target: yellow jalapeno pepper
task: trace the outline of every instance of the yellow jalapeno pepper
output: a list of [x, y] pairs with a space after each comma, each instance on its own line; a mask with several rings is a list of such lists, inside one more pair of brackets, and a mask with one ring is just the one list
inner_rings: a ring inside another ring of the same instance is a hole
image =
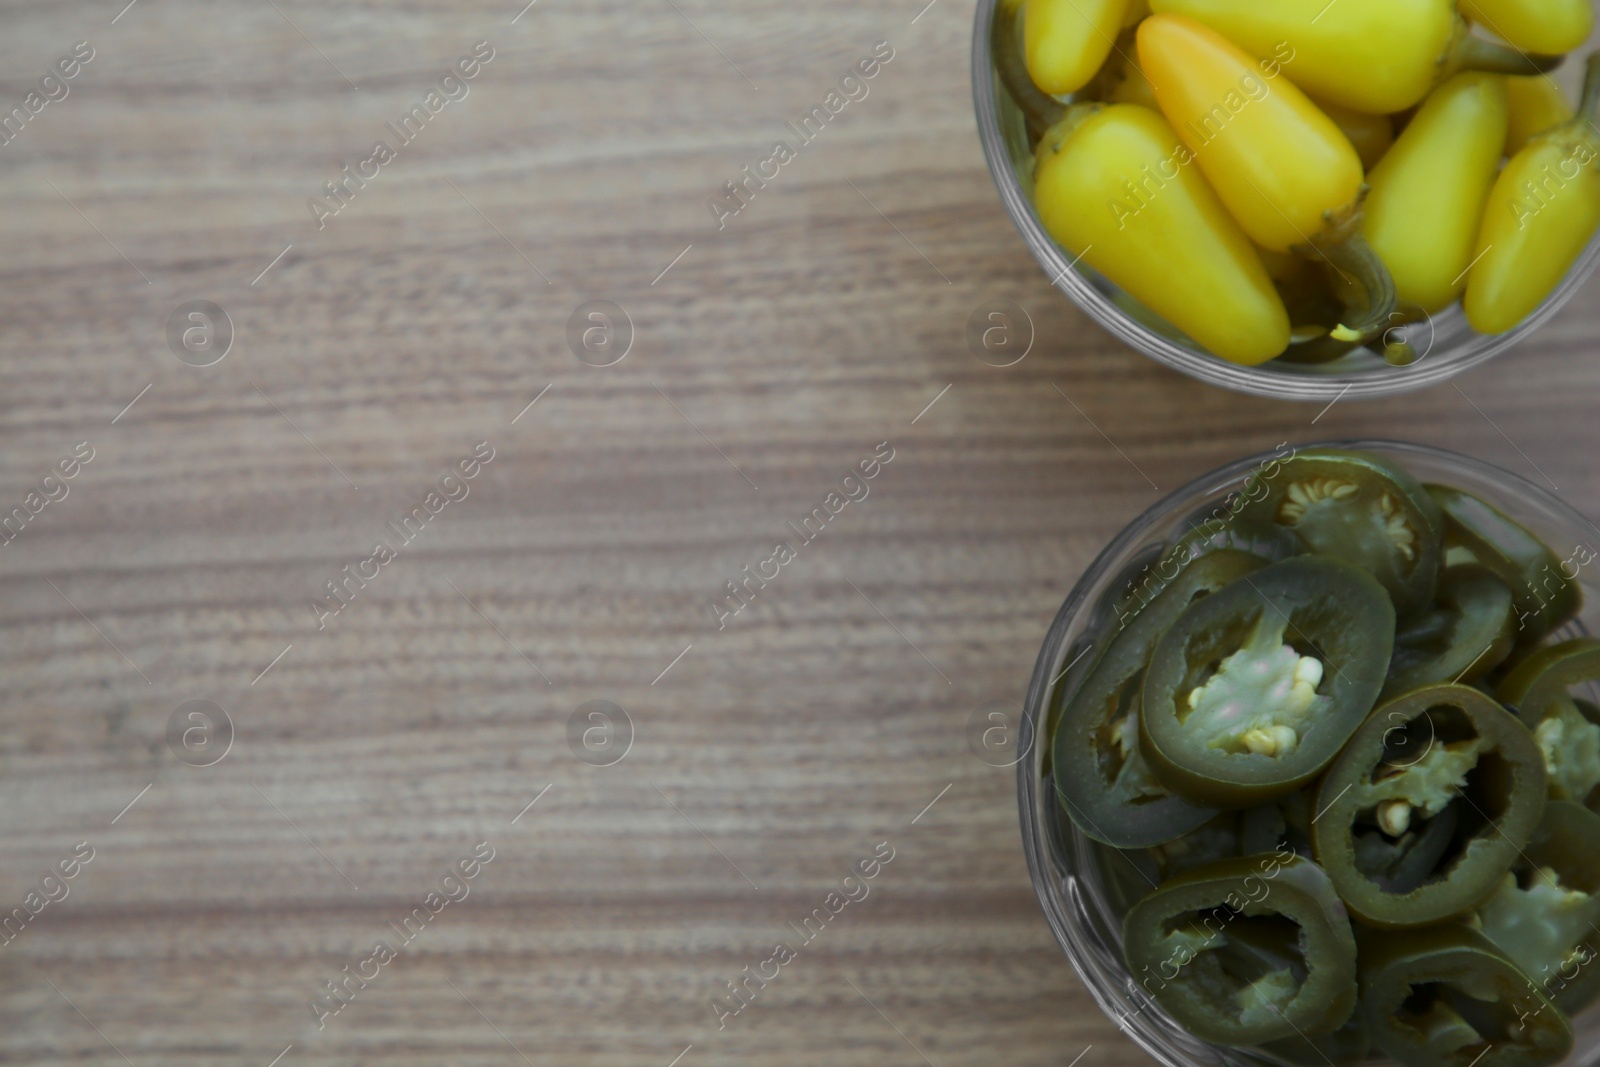
[[1450, 0], [1261, 0], [1151, 0], [1154, 12], [1185, 15], [1212, 27], [1261, 59], [1286, 46], [1292, 58], [1280, 57], [1297, 85], [1320, 99], [1368, 113], [1393, 113], [1418, 104], [1439, 82], [1465, 69], [1530, 75], [1551, 68], [1560, 60], [1547, 56], [1530, 55], [1475, 37]]
[[1356, 202], [1365, 176], [1358, 153], [1337, 125], [1286, 79], [1265, 77], [1254, 58], [1213, 30], [1189, 18], [1155, 14], [1138, 31], [1139, 58], [1165, 114], [1197, 158], [1199, 165], [1247, 233], [1262, 246], [1277, 252], [1308, 243], [1324, 229], [1325, 217]]
[[1600, 225], [1600, 134], [1594, 125], [1600, 109], [1600, 56], [1600, 52], [1589, 58], [1583, 101], [1575, 120], [1533, 138], [1503, 169], [1488, 199], [1477, 244], [1479, 257], [1471, 270], [1464, 305], [1469, 325], [1483, 334], [1505, 333], [1527, 319], [1560, 283]]
[[1056, 96], [1074, 93], [1089, 83], [1105, 64], [1133, 0], [1028, 0], [1023, 9], [1024, 52], [1027, 68], [1035, 84], [1045, 93]]
[[1323, 257], [1357, 281], [1369, 304], [1334, 332], [1341, 340], [1353, 340], [1385, 327], [1395, 306], [1392, 282], [1355, 227], [1365, 175], [1359, 155], [1345, 134], [1270, 62], [1261, 63], [1208, 26], [1183, 16], [1156, 13], [1142, 23], [1137, 34], [1140, 63], [1153, 86], [1162, 111], [1192, 152], [1217, 194], [1252, 240], [1271, 251], [1298, 250]]
[[1390, 115], [1359, 112], [1331, 102], [1313, 99], [1316, 106], [1335, 122], [1355, 147], [1364, 167], [1370, 172], [1388, 151], [1395, 141], [1394, 127]]
[[1458, 75], [1433, 92], [1371, 176], [1363, 228], [1368, 241], [1393, 274], [1400, 304], [1432, 314], [1453, 303], [1466, 288], [1466, 274], [1476, 253], [1478, 232], [1484, 206], [1498, 174], [1508, 123], [1509, 106], [1503, 77], [1471, 73]]
[[1124, 17], [1124, 28], [1131, 28], [1147, 17], [1152, 13], [1149, 0], [1132, 0]]
[[1526, 77], [1505, 77], [1510, 107], [1510, 121], [1505, 152], [1507, 156], [1515, 156], [1535, 136], [1571, 120], [1575, 114], [1561, 87], [1547, 76], [1538, 75]]
[[1073, 108], [1041, 141], [1035, 177], [1035, 205], [1042, 223], [1056, 241], [1213, 354], [1241, 365], [1258, 365], [1282, 353], [1291, 339], [1288, 315], [1256, 251], [1193, 164], [1193, 156], [1159, 113], [1136, 105]]
[[1459, 0], [1461, 13], [1521, 50], [1532, 53], [1560, 54], [1579, 48], [1587, 41], [1594, 27], [1594, 12], [1591, 0]]

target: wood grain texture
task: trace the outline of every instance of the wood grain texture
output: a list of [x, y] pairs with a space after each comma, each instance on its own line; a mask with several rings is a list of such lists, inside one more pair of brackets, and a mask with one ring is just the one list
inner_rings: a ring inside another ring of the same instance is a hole
[[[1316, 410], [1209, 391], [1124, 351], [1049, 288], [1000, 209], [977, 146], [967, 73], [970, 3], [742, 5], [697, 0], [573, 3], [414, 3], [96, 2], [4, 5], [0, 97], [8, 108], [79, 39], [96, 57], [0, 154], [6, 308], [0, 319], [0, 512], [10, 511], [81, 441], [95, 458], [0, 554], [0, 909], [19, 907], [51, 865], [86, 840], [96, 857], [0, 954], [0, 1061], [155, 1066], [301, 1064], [498, 1065], [918, 1064], [1131, 1065], [1149, 1062], [1099, 1012], [1058, 951], [1034, 901], [1018, 837], [1013, 778], [966, 750], [968, 717], [989, 700], [1020, 700], [1050, 617], [1098, 548], [1145, 506], [1207, 468], [1286, 440], [1389, 434], [1461, 449], [1548, 482], [1591, 515], [1599, 497], [1595, 286], [1522, 350], [1454, 384], [1405, 399]], [[895, 57], [825, 132], [719, 231], [705, 202], [885, 39]], [[306, 204], [481, 39], [496, 53], [477, 78], [320, 230]], [[888, 841], [896, 859], [747, 1009], [720, 1031], [709, 1004], [839, 886], [847, 865]], [[710, 604], [884, 440], [896, 458], [797, 560], [719, 631]], [[307, 1002], [414, 907], [481, 840], [496, 858], [322, 1030]], [[481, 440], [496, 453], [479, 478], [320, 630], [312, 603]], [[1003, 371], [976, 361], [962, 337], [969, 314], [991, 298], [1028, 308], [1040, 340], [1027, 360]], [[227, 758], [207, 769], [181, 765], [165, 740], [173, 709], [195, 698], [223, 706], [237, 730]], [[593, 298], [625, 307], [637, 335], [626, 360], [598, 369], [568, 351], [567, 316]], [[623, 763], [595, 769], [568, 749], [568, 717], [593, 698], [626, 708], [637, 736]], [[195, 298], [224, 306], [236, 335], [226, 359], [197, 369], [168, 350], [168, 315]]]

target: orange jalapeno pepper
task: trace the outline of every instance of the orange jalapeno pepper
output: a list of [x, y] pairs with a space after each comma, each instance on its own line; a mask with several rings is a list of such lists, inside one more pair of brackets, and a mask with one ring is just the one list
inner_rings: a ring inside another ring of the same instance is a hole
[[1325, 258], [1357, 281], [1367, 303], [1334, 332], [1342, 341], [1370, 336], [1388, 327], [1395, 304], [1393, 285], [1381, 263], [1365, 244], [1356, 224], [1365, 174], [1359, 154], [1340, 128], [1284, 76], [1280, 63], [1258, 61], [1212, 28], [1184, 16], [1157, 13], [1141, 23], [1137, 35], [1140, 62], [1167, 117], [1191, 151], [1219, 197], [1252, 240], [1270, 251], [1296, 250]]

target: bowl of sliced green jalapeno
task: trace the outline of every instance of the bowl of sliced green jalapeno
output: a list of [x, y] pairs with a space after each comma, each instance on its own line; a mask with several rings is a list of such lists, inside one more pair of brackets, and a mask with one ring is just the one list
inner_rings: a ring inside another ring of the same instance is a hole
[[1053, 284], [1112, 335], [1146, 356], [1193, 377], [1243, 393], [1316, 402], [1396, 394], [1441, 383], [1518, 345], [1583, 288], [1600, 264], [1600, 60], [1591, 54], [1585, 90], [1583, 49], [1593, 38], [1595, 0], [978, 0], [972, 52], [973, 90], [981, 143], [1004, 209]]
[[1390, 442], [1353, 442], [1279, 449], [1220, 469], [1175, 492], [1124, 530], [1086, 572], [1052, 624], [1029, 688], [1024, 735], [1038, 740], [1018, 766], [1022, 832], [1036, 891], [1057, 939], [1102, 1009], [1162, 1064], [1454, 1067], [1537, 1067], [1600, 1063], [1600, 638], [1600, 608], [1583, 595], [1600, 555], [1600, 530], [1548, 492], [1501, 469], [1434, 448]]

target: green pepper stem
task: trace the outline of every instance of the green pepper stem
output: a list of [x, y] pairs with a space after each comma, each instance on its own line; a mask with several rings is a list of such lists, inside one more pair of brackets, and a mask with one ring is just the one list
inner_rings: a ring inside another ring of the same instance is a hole
[[1530, 76], [1546, 73], [1559, 67], [1565, 60], [1565, 55], [1545, 55], [1525, 53], [1509, 46], [1490, 41], [1468, 33], [1457, 37], [1456, 45], [1452, 48], [1446, 68], [1450, 75], [1464, 70], [1520, 76]]
[[1362, 342], [1380, 335], [1393, 324], [1398, 299], [1392, 275], [1358, 229], [1353, 227], [1338, 240], [1314, 243], [1314, 249], [1345, 277], [1355, 283], [1353, 288], [1360, 292], [1361, 299], [1348, 300], [1343, 318], [1329, 335], [1338, 340]]
[[1414, 364], [1421, 358], [1414, 346], [1408, 341], [1391, 341], [1384, 346], [1382, 356], [1389, 365], [1397, 367], [1405, 367]]
[[1341, 358], [1358, 347], [1357, 342], [1337, 340], [1331, 333], [1299, 344], [1293, 344], [1279, 357], [1279, 361], [1300, 364], [1322, 364]]
[[1039, 135], [1035, 148], [1036, 158], [1036, 168], [1050, 156], [1059, 151], [1075, 130], [1088, 118], [1104, 109], [1106, 105], [1096, 102], [1074, 104], [1066, 107], [1058, 121]]
[[1592, 126], [1600, 116], [1600, 51], [1596, 51], [1589, 56], [1586, 62], [1586, 75], [1576, 121], [1582, 124]]
[[1002, 83], [1026, 118], [1032, 135], [1036, 137], [1059, 121], [1067, 108], [1037, 87], [1026, 68], [1020, 43], [1021, 29], [1017, 11], [1008, 10], [1004, 3], [997, 7], [991, 38], [991, 57]]

